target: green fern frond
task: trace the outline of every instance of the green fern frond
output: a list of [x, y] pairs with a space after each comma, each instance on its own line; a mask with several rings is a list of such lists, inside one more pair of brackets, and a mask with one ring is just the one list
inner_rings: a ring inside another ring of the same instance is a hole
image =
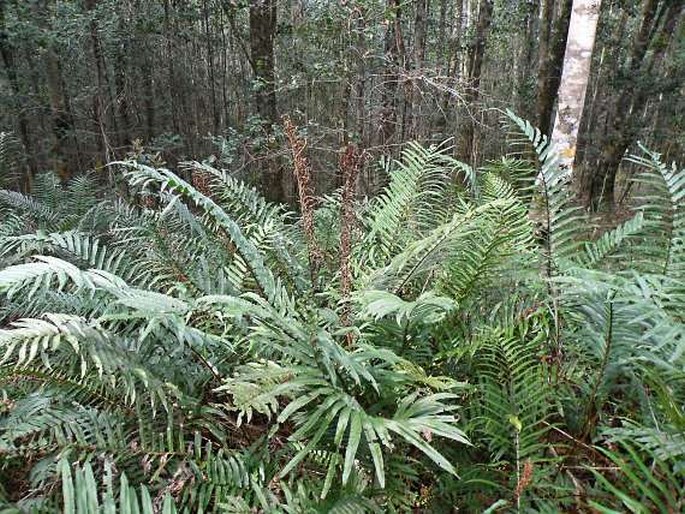
[[158, 498], [153, 499], [147, 489], [141, 486], [139, 494], [128, 482], [125, 474], [120, 476], [118, 487], [114, 483], [112, 467], [110, 463], [105, 463], [103, 484], [96, 481], [94, 472], [90, 462], [79, 468], [74, 468], [65, 457], [58, 464], [61, 480], [62, 495], [61, 502], [63, 514], [94, 514], [112, 512], [117, 512], [121, 514], [150, 514], [157, 512], [164, 514], [176, 514], [177, 510], [170, 493], [161, 494]]
[[639, 249], [644, 256], [646, 262], [637, 262], [642, 266], [649, 266], [649, 271], [653, 270], [654, 261], [661, 261], [661, 270], [664, 275], [682, 280], [685, 276], [685, 170], [678, 170], [674, 162], [670, 167], [661, 162], [660, 155], [641, 146], [645, 156], [631, 156], [630, 161], [647, 169], [634, 180], [644, 190], [638, 199], [640, 210], [644, 212], [645, 222], [644, 242]]
[[477, 352], [478, 389], [481, 401], [473, 405], [475, 416], [473, 422], [479, 436], [473, 438], [476, 443], [480, 439], [487, 445], [495, 462], [503, 459], [510, 463], [528, 458], [541, 459], [545, 442], [544, 437], [549, 428], [544, 422], [550, 414], [549, 387], [546, 383], [547, 374], [540, 360], [540, 341], [535, 339], [525, 341], [511, 335], [495, 333], [481, 338]]
[[257, 233], [263, 243], [258, 247], [280, 272], [280, 276], [292, 284], [298, 290], [303, 291], [307, 283], [307, 274], [293, 245], [294, 233], [287, 225], [292, 215], [284, 211], [283, 206], [269, 203], [253, 188], [231, 176], [227, 171], [214, 168], [204, 163], [190, 162], [181, 164], [183, 169], [199, 172], [211, 177], [209, 184], [213, 197], [225, 212], [241, 226], [247, 237], [251, 237], [253, 233]]
[[263, 256], [250, 240], [245, 235], [237, 223], [232, 219], [212, 200], [199, 192], [189, 184], [178, 177], [168, 170], [151, 168], [134, 162], [119, 163], [128, 169], [126, 175], [132, 185], [145, 187], [152, 185], [159, 187], [161, 192], [174, 192], [187, 197], [200, 208], [220, 226], [235, 245], [237, 250], [243, 257], [245, 263], [249, 263], [249, 270], [260, 290], [266, 297], [272, 300], [282, 300], [284, 293], [270, 270], [266, 267]]
[[390, 171], [390, 183], [380, 195], [374, 199], [364, 217], [366, 229], [366, 234], [360, 248], [364, 255], [357, 258], [361, 262], [367, 262], [374, 267], [386, 264], [410, 239], [412, 235], [420, 234], [427, 228], [431, 228], [444, 219], [436, 210], [445, 196], [449, 182], [449, 173], [454, 165], [444, 154], [441, 149], [432, 147], [428, 149], [412, 142], [407, 149], [403, 151], [401, 158]]
[[52, 227], [56, 225], [59, 219], [59, 213], [52, 208], [34, 198], [15, 191], [5, 190], [0, 190], [0, 204], [29, 213], [38, 220], [45, 223], [47, 227]]
[[[590, 468], [594, 475], [600, 488], [606, 491], [614, 500], [613, 508], [624, 508], [636, 514], [644, 514], [656, 512], [666, 514], [682, 510], [685, 487], [682, 480], [682, 476], [678, 476], [667, 464], [660, 460], [649, 451], [636, 449], [633, 444], [626, 441], [620, 441], [619, 446], [621, 453], [603, 448], [599, 448], [600, 452], [613, 464], [618, 468], [618, 478], [611, 477]], [[591, 501], [590, 504], [601, 512], [616, 512], [603, 505], [598, 501]]]
[[570, 259], [576, 253], [588, 225], [580, 207], [574, 205], [572, 199], [571, 177], [558, 166], [558, 157], [550, 140], [528, 122], [518, 117], [512, 111], [506, 110], [507, 117], [518, 129], [523, 137], [513, 143], [519, 145], [526, 143], [531, 146], [539, 162], [539, 170], [535, 182], [540, 193], [541, 204], [539, 210], [534, 207], [532, 215], [541, 223], [544, 235], [544, 244], [547, 277], [551, 277], [567, 267]]
[[612, 230], [608, 231], [601, 235], [599, 239], [593, 242], [585, 242], [583, 250], [576, 259], [579, 263], [586, 267], [592, 268], [601, 262], [613, 253], [617, 251], [625, 241], [640, 233], [646, 223], [642, 212], [638, 212], [635, 216], [625, 222]]

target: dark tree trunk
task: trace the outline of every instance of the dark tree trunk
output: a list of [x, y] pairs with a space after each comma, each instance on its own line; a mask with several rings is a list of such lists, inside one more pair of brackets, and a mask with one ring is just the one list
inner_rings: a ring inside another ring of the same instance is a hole
[[366, 53], [366, 42], [364, 34], [365, 28], [365, 20], [363, 14], [359, 13], [356, 20], [357, 36], [357, 53], [358, 57], [357, 75], [355, 97], [356, 95], [356, 108], [357, 126], [359, 141], [362, 148], [368, 147], [366, 124], [366, 117], [367, 119], [365, 100], [367, 72], [365, 60], [362, 56]]
[[250, 6], [249, 15], [251, 63], [255, 78], [257, 82], [255, 90], [255, 100], [257, 111], [263, 121], [269, 124], [274, 124], [278, 122], [275, 83], [274, 54], [274, 40], [277, 18], [276, 0], [253, 0]]
[[130, 132], [131, 128], [131, 121], [129, 111], [129, 103], [126, 73], [127, 69], [126, 56], [128, 45], [124, 42], [120, 42], [116, 54], [114, 75], [116, 102], [121, 128], [118, 139], [119, 146], [124, 147], [130, 144], [131, 140]]
[[385, 47], [386, 69], [384, 75], [384, 81], [382, 93], [379, 131], [381, 146], [387, 146], [393, 142], [397, 124], [397, 108], [398, 100], [397, 95], [401, 71], [404, 67], [404, 44], [401, 27], [401, 0], [388, 0], [387, 9], [390, 16], [385, 36]]
[[143, 75], [144, 97], [146, 128], [146, 136], [149, 143], [155, 137], [155, 117], [154, 86], [154, 82], [152, 68], [152, 62], [148, 59], [147, 69], [142, 70]]
[[479, 6], [479, 12], [475, 30], [475, 37], [469, 50], [467, 63], [468, 79], [467, 90], [465, 96], [467, 107], [471, 112], [465, 124], [462, 140], [463, 144], [462, 156], [467, 160], [475, 161], [475, 140], [476, 136], [474, 114], [474, 110], [479, 99], [481, 77], [487, 37], [491, 24], [494, 4], [494, 0], [481, 0]]
[[[581, 199], [587, 207], [593, 210], [613, 211], [616, 178], [622, 159], [639, 134], [639, 116], [651, 96], [659, 93], [659, 88], [655, 82], [656, 73], [655, 69], [662, 60], [675, 32], [677, 24], [682, 20], [685, 0], [671, 0], [662, 7], [661, 16], [656, 15], [659, 11], [659, 0], [647, 0], [643, 7], [641, 24], [635, 38], [629, 63], [623, 74], [628, 79], [611, 113], [606, 139], [602, 143], [602, 149], [597, 165], [592, 173], [586, 173], [579, 192]], [[648, 54], [651, 45], [652, 51]]]
[[[55, 141], [53, 147], [53, 162], [55, 170], [65, 179], [70, 177], [81, 165], [77, 138], [75, 134], [75, 125], [69, 99], [67, 95], [62, 73], [61, 63], [57, 54], [53, 48], [49, 48], [46, 57], [46, 70], [52, 120]], [[76, 155], [72, 152], [71, 147], [75, 150]]]
[[105, 66], [104, 59], [98, 32], [98, 25], [95, 16], [95, 11], [97, 4], [97, 0], [85, 0], [85, 6], [88, 13], [91, 17], [89, 27], [93, 54], [96, 72], [96, 90], [93, 96], [93, 116], [95, 127], [95, 136], [98, 143], [99, 153], [105, 162], [110, 160], [109, 144], [107, 138], [107, 128], [105, 120], [105, 93], [107, 89], [107, 80], [105, 74]]
[[[461, 57], [462, 35], [463, 11], [463, 0], [456, 0], [454, 3], [452, 16], [453, 24], [449, 36], [446, 40], [447, 49], [446, 52], [446, 74], [453, 87], [457, 85], [461, 76]], [[447, 90], [442, 94], [442, 112], [438, 115], [436, 120], [437, 130], [445, 132], [450, 118], [449, 113], [452, 109], [450, 107], [454, 99], [453, 91]], [[443, 1], [442, 7], [447, 8]]]
[[212, 129], [215, 134], [219, 133], [220, 121], [219, 108], [218, 110], [217, 100], [215, 78], [215, 70], [213, 45], [211, 33], [209, 7], [207, 1], [208, 0], [204, 0], [203, 6], [205, 37], [205, 42], [207, 55], [208, 69], [208, 79], [210, 88], [210, 92], [212, 111], [212, 121], [213, 119]]
[[169, 91], [169, 102], [172, 126], [175, 133], [181, 133], [182, 131], [179, 115], [182, 117], [183, 115], [177, 101], [177, 97], [182, 86], [177, 82], [176, 61], [174, 39], [176, 32], [176, 28], [172, 23], [172, 7], [169, 0], [164, 0], [163, 6], [164, 10], [165, 52], [166, 52], [165, 59], [167, 64], [167, 68]]
[[550, 31], [551, 17], [553, 10], [553, 0], [547, 0], [545, 6], [552, 9], [552, 13], [543, 11], [541, 37], [546, 33], [548, 37], [547, 41], [541, 44], [536, 91], [536, 111], [535, 116], [536, 124], [543, 134], [550, 135], [552, 124], [552, 116], [561, 78], [563, 63], [572, 8], [572, 0], [562, 0], [560, 12], [553, 23], [553, 27]]
[[512, 90], [512, 95], [517, 101], [516, 108], [519, 113], [527, 119], [532, 119], [530, 109], [530, 104], [529, 83], [528, 79], [531, 75], [536, 65], [535, 60], [536, 32], [538, 24], [538, 2], [530, 0], [528, 0], [524, 14], [525, 38], [521, 46], [520, 52], [517, 57], [517, 67], [516, 83]]
[[[252, 0], [249, 9], [250, 61], [256, 82], [254, 96], [257, 112], [263, 122], [266, 132], [271, 132], [272, 126], [278, 122], [277, 103], [275, 85], [274, 42], [277, 20], [277, 9], [276, 0]], [[276, 202], [284, 202], [283, 169], [278, 163], [270, 159], [269, 164], [264, 171], [262, 177], [263, 190], [267, 199]]]
[[428, 12], [428, 0], [416, 0], [415, 6], [414, 38], [411, 59], [411, 75], [405, 82], [405, 112], [402, 125], [402, 141], [414, 138], [418, 129], [415, 117], [416, 105], [415, 84], [416, 76], [423, 66], [425, 57], [426, 37], [426, 28]]

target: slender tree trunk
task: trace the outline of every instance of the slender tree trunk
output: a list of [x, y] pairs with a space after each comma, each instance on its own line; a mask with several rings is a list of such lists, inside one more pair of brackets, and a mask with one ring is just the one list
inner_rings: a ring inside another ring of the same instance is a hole
[[220, 120], [216, 94], [214, 56], [213, 45], [211, 36], [209, 8], [207, 0], [204, 0], [203, 4], [204, 20], [205, 38], [208, 67], [208, 79], [210, 87], [211, 104], [212, 108], [213, 131], [215, 134], [219, 132]]
[[369, 145], [367, 139], [366, 120], [367, 116], [366, 112], [365, 97], [367, 77], [366, 64], [364, 57], [366, 50], [366, 42], [364, 34], [365, 30], [365, 20], [362, 12], [357, 14], [356, 24], [357, 32], [357, 47], [356, 51], [358, 59], [356, 90], [356, 112], [358, 131], [358, 135], [361, 147], [366, 149]]
[[178, 115], [182, 116], [178, 105], [177, 98], [181, 87], [177, 80], [175, 47], [174, 42], [176, 31], [172, 21], [172, 7], [169, 0], [164, 0], [163, 8], [164, 10], [164, 20], [165, 58], [167, 65], [167, 77], [169, 100], [169, 106], [173, 131], [179, 134], [182, 130]]
[[446, 71], [447, 67], [445, 64], [449, 58], [449, 53], [446, 49], [446, 44], [447, 40], [446, 36], [448, 5], [448, 0], [440, 0], [439, 7], [439, 16], [438, 27], [437, 46], [438, 44], [437, 61], [443, 73]]
[[539, 40], [538, 55], [539, 67], [542, 68], [543, 63], [546, 61], [548, 54], [550, 39], [552, 31], [552, 26], [554, 18], [555, 8], [555, 0], [540, 0], [540, 21]]
[[575, 155], [579, 128], [582, 118], [585, 96], [590, 72], [596, 29], [602, 0], [574, 0], [567, 42], [562, 75], [559, 91], [559, 103], [551, 140], [559, 152], [560, 158], [560, 166], [565, 169], [568, 174], [572, 176]]
[[[542, 24], [546, 27], [547, 41], [541, 45], [536, 90], [536, 97], [535, 116], [536, 124], [543, 134], [549, 135], [551, 127], [553, 110], [559, 88], [571, 14], [573, 0], [562, 0], [560, 11], [553, 24], [553, 29], [549, 31], [549, 25], [553, 23], [551, 19], [543, 19], [550, 14], [544, 12]], [[548, 0], [544, 5], [548, 7], [553, 0]]]
[[[80, 168], [80, 159], [78, 147], [78, 141], [75, 134], [75, 125], [69, 100], [63, 80], [60, 60], [54, 49], [50, 47], [47, 52], [46, 59], [46, 68], [48, 88], [52, 115], [53, 131], [55, 138], [53, 149], [53, 164], [56, 171], [64, 178], [69, 178], [76, 168]], [[71, 149], [71, 144], [78, 155], [74, 158]]]
[[417, 75], [423, 66], [425, 57], [426, 33], [426, 29], [428, 10], [428, 0], [416, 0], [415, 5], [414, 38], [412, 50], [410, 75], [405, 82], [405, 110], [402, 122], [402, 135], [401, 140], [411, 139], [415, 137], [417, 128], [415, 119], [416, 103], [416, 97], [414, 88]]
[[465, 159], [476, 162], [475, 150], [476, 124], [474, 110], [479, 99], [481, 78], [487, 38], [492, 21], [492, 16], [494, 5], [494, 0], [480, 0], [478, 15], [475, 30], [475, 37], [469, 50], [467, 67], [468, 73], [468, 82], [465, 101], [470, 112], [464, 128], [462, 154]]
[[450, 31], [449, 42], [447, 53], [446, 74], [452, 86], [453, 91], [448, 90], [444, 92], [442, 100], [442, 115], [437, 118], [437, 128], [442, 131], [446, 132], [447, 126], [450, 119], [449, 112], [455, 110], [450, 108], [455, 98], [453, 92], [458, 86], [461, 76], [462, 24], [463, 26], [463, 0], [455, 0], [453, 10], [453, 24]]
[[516, 99], [517, 111], [527, 118], [531, 118], [529, 104], [530, 106], [529, 84], [528, 79], [531, 75], [536, 65], [534, 61], [535, 49], [535, 45], [538, 14], [538, 2], [532, 0], [528, 0], [526, 5], [524, 17], [525, 31], [515, 66], [516, 74], [516, 82], [512, 90], [512, 97]]
[[278, 123], [275, 83], [274, 52], [274, 40], [277, 18], [276, 0], [255, 0], [251, 2], [249, 13], [251, 62], [257, 84], [255, 86], [255, 102], [258, 113], [264, 122], [271, 124]]
[[89, 25], [90, 35], [93, 54], [96, 72], [96, 90], [92, 100], [93, 106], [93, 116], [95, 127], [95, 136], [98, 143], [99, 154], [106, 162], [110, 160], [109, 144], [107, 138], [107, 129], [104, 110], [105, 106], [104, 96], [106, 83], [104, 63], [100, 41], [98, 33], [98, 25], [95, 16], [95, 10], [97, 6], [97, 0], [85, 0], [85, 6], [88, 13], [91, 18]]
[[131, 121], [129, 111], [129, 104], [127, 82], [127, 67], [126, 56], [128, 45], [125, 41], [119, 42], [119, 47], [116, 54], [114, 76], [116, 101], [117, 109], [120, 120], [121, 129], [118, 140], [119, 146], [124, 147], [132, 142], [130, 133], [131, 127]]
[[148, 142], [154, 138], [155, 134], [155, 121], [154, 82], [151, 59], [147, 58], [146, 60], [148, 64], [142, 71], [143, 75], [144, 97], [146, 128], [146, 135]]
[[401, 71], [404, 67], [405, 50], [401, 27], [401, 0], [388, 0], [387, 9], [390, 17], [388, 21], [385, 37], [385, 50], [386, 66], [382, 96], [382, 104], [380, 116], [380, 145], [386, 146], [392, 143], [397, 124], [397, 106], [398, 102], [397, 95]]

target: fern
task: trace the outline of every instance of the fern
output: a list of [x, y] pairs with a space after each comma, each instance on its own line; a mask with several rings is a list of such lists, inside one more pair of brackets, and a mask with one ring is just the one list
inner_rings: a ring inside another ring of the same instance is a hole
[[[338, 255], [342, 196], [335, 192], [318, 202], [313, 234], [305, 236], [298, 216], [266, 201], [253, 188], [206, 163], [182, 163], [180, 172], [202, 177], [201, 192], [172, 171], [132, 162], [116, 163], [130, 187], [126, 194], [102, 189], [95, 174], [62, 183], [53, 173], [36, 176], [34, 195], [0, 192], [0, 496], [6, 509], [81, 512], [328, 512], [493, 511], [504, 508], [544, 512], [588, 509], [680, 511], [685, 349], [682, 232], [683, 171], [662, 165], [657, 154], [645, 154], [635, 217], [588, 240], [588, 219], [577, 209], [548, 140], [529, 124], [509, 112], [507, 122], [515, 152], [475, 170], [447, 156], [447, 148], [409, 144], [398, 161], [388, 162], [389, 184], [376, 198], [344, 199], [351, 252], [344, 296]], [[305, 239], [315, 240], [321, 252], [317, 284], [312, 284]]]
[[558, 270], [562, 270], [567, 266], [567, 262], [578, 249], [579, 243], [584, 234], [578, 227], [586, 227], [585, 217], [581, 212], [581, 208], [573, 205], [571, 192], [570, 177], [557, 165], [558, 159], [554, 149], [547, 137], [529, 123], [516, 116], [512, 111], [506, 111], [507, 116], [522, 134], [513, 144], [520, 145], [527, 141], [531, 146], [539, 162], [539, 170], [536, 180], [536, 184], [540, 193], [540, 212], [535, 214], [542, 226], [544, 236], [544, 256], [546, 260], [545, 270], [548, 277], [556, 275]]
[[244, 260], [249, 266], [250, 272], [261, 291], [269, 298], [274, 299], [281, 294], [271, 271], [265, 266], [263, 256], [249, 239], [247, 239], [236, 222], [232, 219], [210, 199], [200, 193], [192, 186], [170, 172], [162, 169], [158, 170], [135, 163], [127, 163], [130, 170], [127, 174], [132, 185], [138, 185], [147, 186], [154, 183], [163, 191], [177, 192], [188, 197], [201, 208], [221, 227], [236, 246], [237, 251], [242, 255]]
[[647, 260], [636, 263], [640, 265], [648, 264], [650, 271], [657, 262], [663, 274], [681, 281], [685, 275], [685, 209], [682, 204], [685, 197], [685, 170], [678, 170], [674, 162], [670, 167], [661, 162], [660, 155], [641, 147], [645, 155], [631, 157], [631, 161], [646, 170], [635, 179], [638, 184], [643, 187], [644, 192], [639, 199], [639, 208], [645, 215], [645, 230], [642, 235], [644, 242], [640, 247]]
[[428, 229], [442, 216], [435, 210], [447, 193], [447, 175], [450, 163], [456, 167], [444, 154], [444, 150], [437, 148], [426, 149], [414, 143], [402, 152], [401, 160], [395, 164], [390, 173], [390, 182], [386, 189], [372, 202], [364, 216], [366, 232], [361, 248], [364, 253], [357, 259], [374, 267], [385, 264], [408, 240], [412, 235], [421, 234], [428, 223]]

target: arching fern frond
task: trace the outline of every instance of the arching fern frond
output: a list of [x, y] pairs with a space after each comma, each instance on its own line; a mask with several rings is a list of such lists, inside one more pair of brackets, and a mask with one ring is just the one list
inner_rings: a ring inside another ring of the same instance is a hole
[[181, 164], [182, 168], [210, 177], [209, 186], [213, 198], [229, 216], [237, 222], [249, 237], [254, 233], [258, 233], [264, 243], [260, 249], [270, 261], [271, 266], [280, 270], [279, 275], [292, 284], [298, 290], [303, 291], [307, 283], [306, 273], [294, 244], [293, 224], [289, 228], [286, 224], [292, 216], [285, 211], [283, 205], [269, 203], [252, 187], [233, 177], [225, 170], [219, 170], [205, 163], [188, 162]]
[[644, 212], [645, 222], [645, 230], [641, 235], [644, 242], [640, 245], [637, 266], [647, 266], [644, 271], [654, 271], [655, 261], [660, 262], [661, 271], [664, 275], [681, 280], [685, 279], [685, 170], [678, 170], [674, 162], [670, 167], [661, 161], [660, 155], [641, 146], [645, 156], [632, 156], [629, 160], [647, 170], [634, 179], [643, 190], [638, 199], [639, 209]]
[[151, 185], [158, 187], [163, 192], [175, 192], [186, 197], [198, 206], [224, 230], [235, 246], [237, 251], [243, 256], [244, 262], [248, 264], [249, 270], [261, 292], [272, 301], [284, 301], [284, 293], [272, 273], [265, 264], [263, 256], [250, 240], [245, 235], [238, 224], [219, 207], [215, 202], [198, 191], [192, 186], [168, 170], [162, 169], [156, 169], [133, 162], [119, 163], [127, 168], [126, 175], [132, 185], [145, 188]]
[[526, 143], [531, 147], [538, 159], [539, 170], [535, 183], [539, 190], [540, 207], [533, 207], [531, 215], [539, 222], [545, 235], [543, 243], [546, 261], [546, 275], [551, 277], [567, 267], [569, 261], [578, 249], [580, 240], [585, 236], [584, 231], [588, 225], [580, 207], [573, 204], [572, 198], [571, 177], [558, 166], [558, 157], [552, 144], [546, 136], [528, 122], [515, 115], [512, 111], [506, 110], [507, 117], [518, 129], [521, 137], [512, 144], [521, 145]]
[[360, 248], [364, 255], [358, 258], [360, 262], [367, 262], [374, 267], [385, 264], [408, 242], [415, 236], [443, 221], [448, 214], [438, 210], [447, 192], [450, 172], [455, 166], [440, 148], [432, 147], [427, 149], [415, 143], [411, 143], [407, 149], [403, 151], [400, 161], [396, 162], [390, 171], [390, 183], [380, 195], [373, 200], [364, 216], [366, 235]]

